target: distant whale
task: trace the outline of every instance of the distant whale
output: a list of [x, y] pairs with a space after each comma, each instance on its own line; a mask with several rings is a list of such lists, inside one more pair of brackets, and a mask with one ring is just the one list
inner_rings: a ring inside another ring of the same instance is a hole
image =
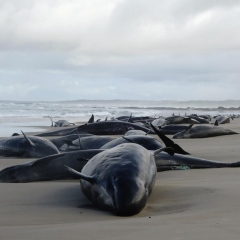
[[173, 116], [165, 118], [165, 123], [168, 124], [185, 124], [190, 123], [188, 124], [195, 123], [199, 123], [198, 121], [190, 117], [176, 116]]
[[82, 125], [78, 126], [78, 131], [81, 132], [86, 132], [91, 134], [100, 135], [111, 135], [124, 134], [129, 130], [141, 130], [145, 132], [152, 132], [150, 129], [133, 123], [120, 121], [105, 121], [101, 122], [96, 122]]
[[51, 124], [52, 122], [51, 126], [54, 127], [66, 127], [70, 125], [75, 125], [75, 123], [70, 123], [66, 120], [63, 120], [53, 121], [51, 117], [49, 116], [48, 116], [51, 120]]
[[203, 138], [219, 136], [223, 135], [227, 135], [238, 134], [238, 133], [232, 130], [224, 128], [218, 126], [206, 125], [198, 125], [193, 127], [193, 124], [191, 124], [188, 128], [188, 129], [178, 133], [177, 132], [174, 136], [173, 134], [173, 138], [177, 139], [184, 138]]
[[221, 115], [218, 116], [214, 118], [216, 124], [218, 125], [219, 124], [223, 124], [230, 123], [230, 117]]

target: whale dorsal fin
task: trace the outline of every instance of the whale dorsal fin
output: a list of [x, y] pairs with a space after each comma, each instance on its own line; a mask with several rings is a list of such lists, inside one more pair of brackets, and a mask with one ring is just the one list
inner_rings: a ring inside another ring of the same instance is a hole
[[31, 138], [29, 138], [25, 135], [23, 131], [21, 131], [24, 137], [29, 144], [34, 148], [37, 146], [29, 139]]
[[18, 136], [21, 135], [17, 133], [13, 133], [12, 136]]
[[88, 123], [94, 123], [94, 116], [93, 113], [88, 121]]
[[108, 115], [105, 119], [106, 122], [108, 119]]
[[214, 126], [219, 126], [218, 120], [217, 119], [214, 123]]
[[77, 177], [86, 181], [92, 184], [96, 183], [95, 182], [95, 178], [91, 176], [88, 176], [77, 171], [65, 165], [65, 166], [73, 176]]
[[131, 122], [132, 120], [132, 113], [131, 113], [127, 122]]
[[154, 151], [154, 156], [160, 152], [165, 151], [163, 152], [167, 152], [169, 155], [173, 156], [174, 154], [175, 153], [173, 148], [169, 147], [165, 147], [158, 149]]

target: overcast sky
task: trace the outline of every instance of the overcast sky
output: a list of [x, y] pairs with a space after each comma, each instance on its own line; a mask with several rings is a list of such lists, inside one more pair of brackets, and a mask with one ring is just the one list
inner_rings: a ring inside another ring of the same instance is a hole
[[198, 1], [186, 0], [17, 0], [0, 0], [0, 100], [63, 100], [86, 99], [128, 99], [151, 100], [213, 100], [240, 99], [240, 0], [204, 0]]

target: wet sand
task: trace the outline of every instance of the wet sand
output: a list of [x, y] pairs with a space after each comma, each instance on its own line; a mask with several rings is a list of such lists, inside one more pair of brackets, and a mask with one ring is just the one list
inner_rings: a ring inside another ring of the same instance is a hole
[[[92, 239], [122, 239], [126, 240], [137, 239], [172, 239], [180, 240], [191, 239], [195, 240], [240, 239], [240, 202], [239, 198], [240, 168], [224, 168], [222, 169], [178, 170], [158, 173], [156, 183], [151, 196], [144, 210], [137, 215], [130, 217], [118, 217], [94, 207], [84, 196], [80, 190], [79, 181], [64, 181], [21, 183], [0, 183], [0, 239], [16, 239], [20, 240], [37, 239], [65, 239]], [[211, 138], [186, 140], [177, 138], [175, 141], [194, 156], [214, 160], [230, 162], [240, 160], [240, 135], [235, 135], [215, 137]], [[5, 158], [0, 157], [0, 169], [9, 166], [29, 161], [30, 159]], [[240, 132], [240, 119], [236, 119], [230, 123], [221, 126]]]

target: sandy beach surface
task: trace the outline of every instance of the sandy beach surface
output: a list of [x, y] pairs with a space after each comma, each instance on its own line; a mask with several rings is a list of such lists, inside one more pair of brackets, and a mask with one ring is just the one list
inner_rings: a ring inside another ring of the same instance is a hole
[[[79, 181], [60, 181], [25, 183], [0, 183], [0, 240], [10, 239], [27, 240], [49, 239], [53, 240], [68, 239], [101, 240], [112, 239], [136, 240], [142, 239], [157, 240], [161, 239], [178, 240], [231, 240], [240, 239], [240, 168], [224, 168], [220, 169], [178, 170], [157, 173], [157, 180], [151, 196], [144, 210], [137, 215], [129, 217], [118, 217], [97, 208], [85, 198], [80, 189]], [[178, 139], [174, 141], [194, 156], [214, 160], [230, 162], [240, 160], [240, 134], [235, 135], [189, 140]], [[0, 170], [6, 167], [30, 161], [30, 159], [0, 157]], [[235, 130], [240, 133], [240, 119], [236, 119], [230, 123], [221, 126]]]

